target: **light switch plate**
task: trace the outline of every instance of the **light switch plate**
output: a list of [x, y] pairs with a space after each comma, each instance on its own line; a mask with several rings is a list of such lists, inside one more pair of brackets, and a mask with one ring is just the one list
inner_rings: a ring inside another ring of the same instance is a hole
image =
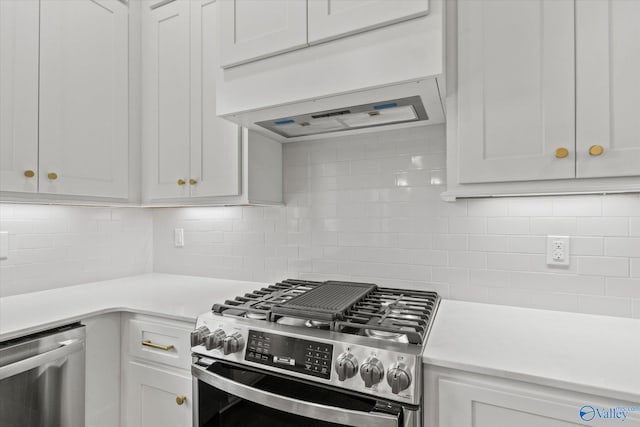
[[0, 231], [0, 259], [7, 259], [8, 257], [8, 251], [9, 247], [8, 240], [8, 232], [6, 231]]
[[546, 252], [547, 256], [547, 265], [552, 266], [568, 266], [570, 258], [570, 236], [547, 236], [547, 248]]
[[180, 228], [176, 228], [175, 230], [174, 228], [174, 246], [179, 248], [184, 247], [184, 229]]

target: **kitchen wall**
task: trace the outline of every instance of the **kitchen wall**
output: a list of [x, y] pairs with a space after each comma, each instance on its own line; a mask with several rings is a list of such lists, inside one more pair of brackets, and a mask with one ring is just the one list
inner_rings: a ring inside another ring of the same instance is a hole
[[[286, 145], [284, 150], [286, 207], [187, 208], [153, 210], [153, 271], [270, 282], [287, 278], [366, 280], [383, 285], [436, 290], [446, 297], [465, 300], [640, 318], [640, 195], [572, 196], [463, 200], [452, 203], [441, 202], [439, 195], [445, 187], [445, 148], [444, 125]], [[547, 268], [545, 260], [546, 235], [571, 235], [571, 265], [567, 268]], [[173, 228], [185, 229], [185, 248], [173, 248]]]
[[143, 273], [151, 271], [152, 239], [152, 226], [151, 213], [147, 210], [127, 208], [101, 208], [16, 204], [4, 204], [0, 205], [0, 230], [9, 232], [9, 258], [0, 262], [0, 297]]

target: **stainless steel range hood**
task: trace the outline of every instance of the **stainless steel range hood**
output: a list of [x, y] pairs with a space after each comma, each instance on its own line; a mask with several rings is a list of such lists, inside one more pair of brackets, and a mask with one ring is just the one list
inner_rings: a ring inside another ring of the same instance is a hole
[[407, 98], [388, 100], [372, 103], [288, 117], [282, 117], [275, 120], [269, 120], [255, 123], [255, 124], [284, 137], [289, 138], [338, 132], [350, 130], [413, 122], [429, 119], [419, 95]]
[[225, 116], [230, 120], [282, 142], [292, 142], [336, 136], [344, 134], [363, 133], [386, 129], [443, 123], [445, 119], [436, 76], [435, 77], [313, 99]]

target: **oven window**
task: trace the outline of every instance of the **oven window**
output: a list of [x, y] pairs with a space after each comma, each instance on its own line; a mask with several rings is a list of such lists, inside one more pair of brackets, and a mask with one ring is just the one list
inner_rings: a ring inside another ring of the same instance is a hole
[[[198, 380], [198, 418], [200, 427], [259, 427], [271, 426], [292, 427], [312, 427], [341, 426], [346, 424], [337, 424], [324, 421], [322, 417], [308, 418], [285, 412], [240, 398]], [[373, 411], [376, 401], [346, 394], [301, 382], [259, 372], [251, 371], [220, 363], [214, 363], [207, 369], [216, 374], [255, 388], [299, 400], [330, 406], [365, 412]]]

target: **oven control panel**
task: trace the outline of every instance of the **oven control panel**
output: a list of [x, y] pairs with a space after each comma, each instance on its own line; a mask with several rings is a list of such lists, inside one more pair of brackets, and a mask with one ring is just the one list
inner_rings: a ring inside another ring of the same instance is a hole
[[306, 340], [250, 329], [245, 354], [246, 361], [277, 367], [286, 370], [330, 380], [332, 363], [333, 345]]

